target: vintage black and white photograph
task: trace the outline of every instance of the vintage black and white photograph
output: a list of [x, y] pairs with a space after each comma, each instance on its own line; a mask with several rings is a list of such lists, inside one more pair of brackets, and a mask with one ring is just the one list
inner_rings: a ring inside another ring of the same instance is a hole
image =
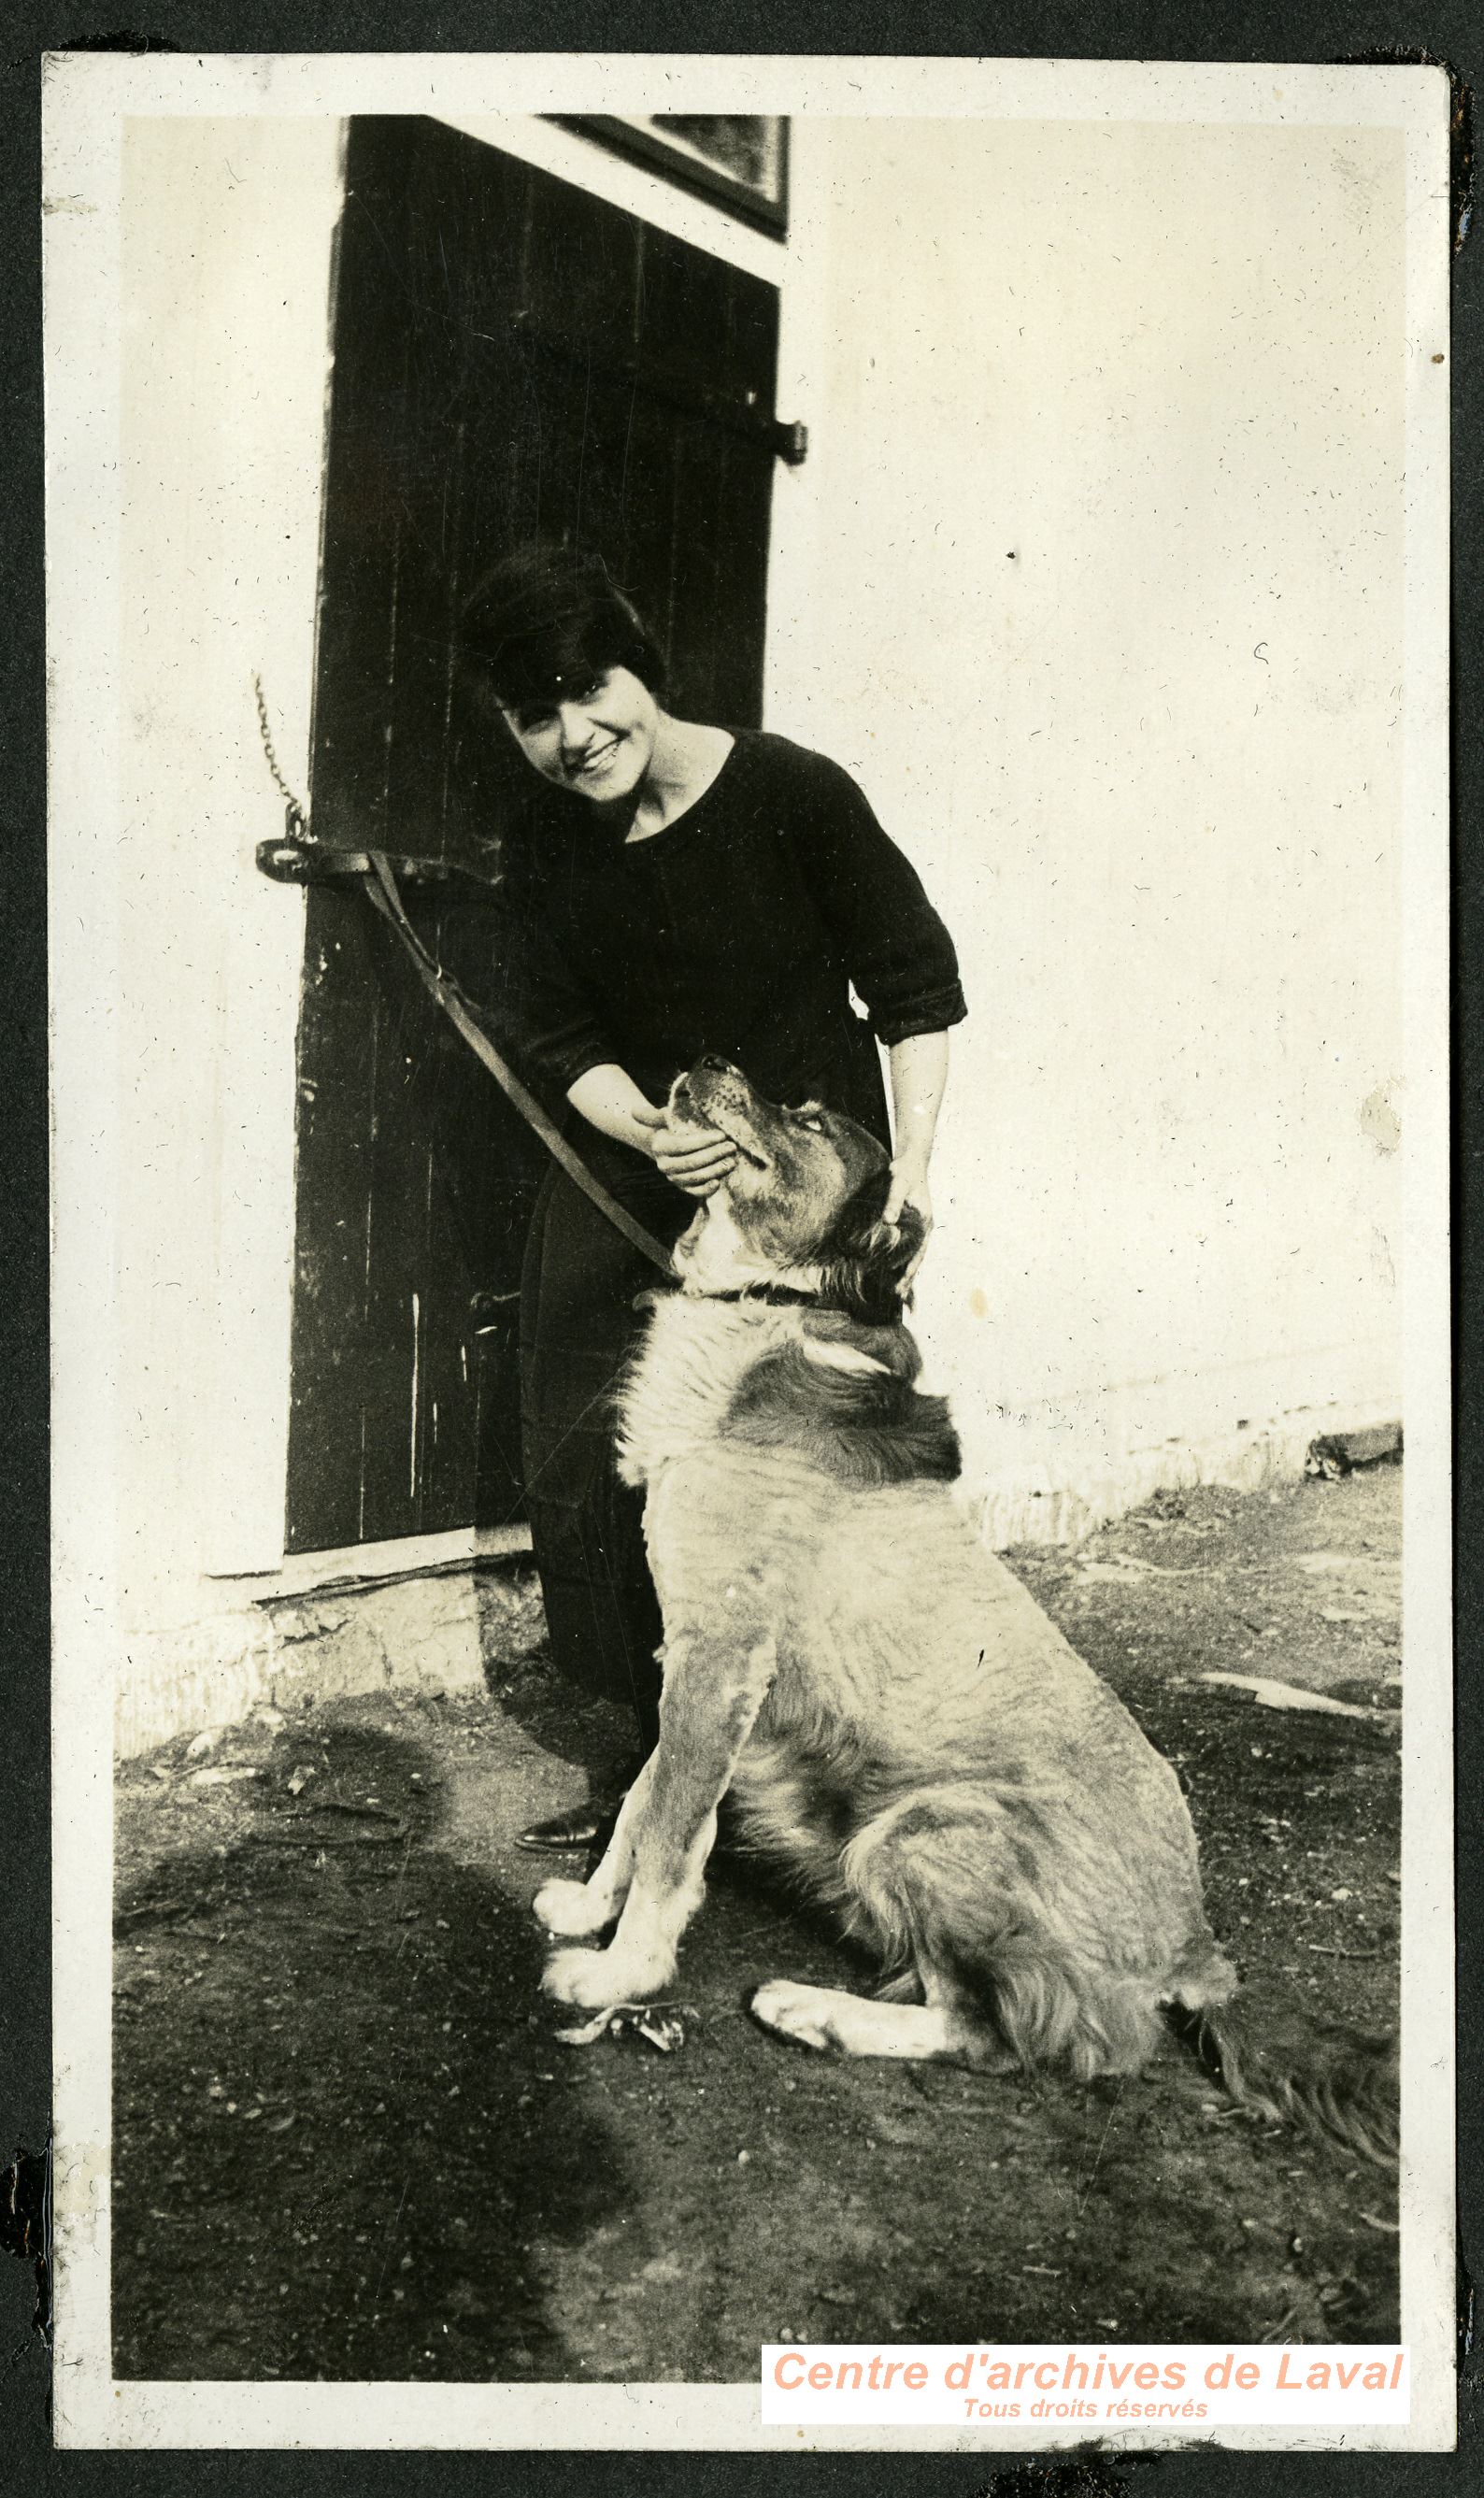
[[[57, 1479], [60, 2431], [68, 2444], [757, 2445], [762, 2346], [1408, 2346], [1412, 2421], [1351, 2442], [1449, 2442], [1449, 2077], [1417, 2024], [1448, 2000], [1446, 641], [1447, 82], [1431, 71], [884, 63], [614, 63], [62, 59], [49, 72], [52, 765]], [[1016, 2446], [1078, 2433], [1009, 2401], [902, 2444]]]

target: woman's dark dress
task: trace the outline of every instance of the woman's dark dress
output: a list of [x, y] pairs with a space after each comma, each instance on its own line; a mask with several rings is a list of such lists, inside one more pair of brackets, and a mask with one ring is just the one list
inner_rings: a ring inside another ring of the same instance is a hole
[[[773, 1101], [823, 1100], [890, 1141], [877, 1038], [887, 1043], [948, 1028], [965, 1013], [953, 946], [911, 865], [883, 832], [862, 793], [840, 767], [777, 736], [742, 731], [710, 788], [659, 833], [632, 843], [588, 801], [555, 794], [532, 821], [511, 887], [518, 918], [513, 1038], [535, 1081], [558, 1096], [594, 1067], [614, 1062], [658, 1105], [676, 1074], [707, 1050], [730, 1059]], [[558, 1169], [542, 1184], [527, 1251], [522, 1291], [522, 1410], [527, 1499], [555, 1660], [569, 1680], [633, 1705], [647, 1746], [658, 1727], [660, 1615], [643, 1553], [641, 1497], [619, 1483], [613, 1466], [614, 1391], [638, 1326], [631, 1304], [655, 1272]], [[572, 1141], [606, 1186], [668, 1244], [697, 1209], [646, 1160], [567, 1113]]]

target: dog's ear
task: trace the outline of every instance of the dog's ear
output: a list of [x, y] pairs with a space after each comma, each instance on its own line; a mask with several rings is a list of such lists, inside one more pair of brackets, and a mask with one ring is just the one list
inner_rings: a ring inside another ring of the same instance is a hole
[[820, 1272], [824, 1297], [865, 1326], [890, 1326], [902, 1318], [900, 1280], [920, 1248], [926, 1229], [919, 1209], [905, 1205], [896, 1221], [886, 1223], [882, 1213], [891, 1181], [888, 1169], [873, 1176], [842, 1211], [823, 1248]]

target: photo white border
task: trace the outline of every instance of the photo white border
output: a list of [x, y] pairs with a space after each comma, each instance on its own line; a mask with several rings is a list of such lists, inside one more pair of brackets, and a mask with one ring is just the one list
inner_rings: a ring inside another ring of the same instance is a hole
[[[118, 1651], [107, 1501], [118, 1443], [108, 1234], [67, 1220], [94, 1201], [123, 1140], [111, 1130], [112, 981], [116, 976], [109, 875], [118, 792], [118, 507], [99, 486], [119, 474], [119, 136], [125, 115], [340, 116], [354, 112], [431, 113], [467, 127], [469, 119], [555, 112], [754, 111], [787, 113], [1396, 127], [1406, 135], [1403, 962], [1405, 989], [1403, 2338], [1413, 2350], [1414, 2416], [1407, 2431], [1232, 2429], [1219, 2442], [1231, 2450], [1438, 2450], [1454, 2443], [1450, 1484], [1447, 579], [1448, 578], [1449, 100], [1445, 72], [1410, 67], [539, 54], [50, 56], [44, 79], [54, 1234], [66, 1253], [53, 1261], [56, 2441], [65, 2448], [682, 2449], [975, 2451], [1057, 2448], [1067, 2432], [860, 2429], [804, 2433], [760, 2426], [758, 2386], [520, 2386], [113, 2382], [109, 2362], [113, 1678]], [[674, 193], [673, 226], [703, 241], [727, 224], [729, 255], [771, 274], [781, 246]], [[1155, 2432], [1128, 2432], [1119, 2447], [1169, 2445]]]

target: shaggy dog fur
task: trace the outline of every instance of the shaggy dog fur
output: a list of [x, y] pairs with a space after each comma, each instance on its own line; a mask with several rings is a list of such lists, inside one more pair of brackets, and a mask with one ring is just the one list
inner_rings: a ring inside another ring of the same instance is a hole
[[952, 2058], [985, 2068], [1057, 2062], [1081, 2077], [1137, 2071], [1159, 2041], [1167, 2007], [1185, 2013], [1234, 2095], [1273, 2115], [1305, 2114], [1365, 2149], [1374, 2129], [1346, 2115], [1334, 2085], [1247, 2081], [1225, 2005], [1236, 1978], [1207, 1924], [1193, 1830], [1177, 1776], [1007, 1568], [982, 1546], [949, 1491], [959, 1455], [944, 1402], [918, 1391], [919, 1353], [903, 1322], [898, 1285], [920, 1230], [881, 1223], [889, 1174], [885, 1150], [861, 1129], [816, 1106], [781, 1111], [722, 1062], [706, 1059], [675, 1087], [671, 1109], [726, 1131], [739, 1148], [734, 1173], [702, 1206], [677, 1253], [683, 1290], [659, 1300], [622, 1404], [620, 1457], [629, 1480], [647, 1487], [646, 1536], [665, 1626], [661, 1744], [625, 1802], [609, 1850], [588, 1883], [549, 1882], [534, 1906], [551, 1934], [591, 1941], [618, 1922], [606, 1948], [562, 1948], [547, 1965], [545, 1988], [563, 2003], [597, 2010], [661, 1992], [673, 1977], [680, 1936], [699, 1904], [721, 1797], [730, 1793], [745, 1841], [784, 1867], [880, 1960], [887, 1983], [875, 1999], [776, 1979], [758, 1990], [751, 2009], [769, 2030], [805, 2045], [870, 2056]]

